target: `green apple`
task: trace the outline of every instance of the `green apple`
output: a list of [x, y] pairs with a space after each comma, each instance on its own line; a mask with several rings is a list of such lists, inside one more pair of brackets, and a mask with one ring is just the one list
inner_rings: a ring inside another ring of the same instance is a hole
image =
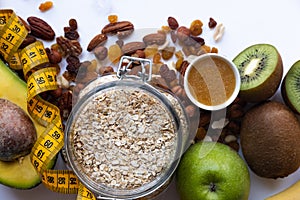
[[201, 142], [191, 145], [182, 157], [176, 172], [176, 186], [181, 200], [247, 200], [250, 192], [250, 178], [249, 171], [246, 164], [236, 151], [233, 150], [228, 146], [224, 144], [213, 142]]

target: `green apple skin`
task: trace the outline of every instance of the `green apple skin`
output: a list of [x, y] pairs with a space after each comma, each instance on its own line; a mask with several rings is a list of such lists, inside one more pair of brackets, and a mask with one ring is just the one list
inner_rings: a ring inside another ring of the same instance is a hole
[[[226, 145], [214, 142], [201, 142], [191, 145], [182, 157], [176, 172], [176, 186], [181, 200], [247, 200], [250, 192], [250, 178], [249, 171], [246, 164], [239, 154]], [[212, 187], [215, 191], [211, 191]]]

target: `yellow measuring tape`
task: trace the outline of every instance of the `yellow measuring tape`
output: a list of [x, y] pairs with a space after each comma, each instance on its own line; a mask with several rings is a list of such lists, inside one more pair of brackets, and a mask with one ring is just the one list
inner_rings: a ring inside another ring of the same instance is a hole
[[47, 169], [48, 164], [57, 155], [64, 144], [64, 134], [62, 130], [62, 123], [60, 115], [60, 110], [54, 105], [46, 101], [39, 97], [39, 94], [46, 91], [58, 89], [56, 80], [57, 72], [56, 68], [49, 65], [49, 61], [42, 42], [38, 41], [29, 45], [20, 51], [18, 48], [27, 36], [28, 32], [13, 10], [7, 9], [5, 10], [0, 10], [0, 54], [6, 62], [8, 62], [11, 68], [16, 69], [23, 69], [24, 75], [27, 82], [28, 91], [27, 94], [27, 107], [28, 111], [32, 117], [46, 128], [45, 132], [38, 138], [31, 152], [31, 160], [33, 165], [39, 174], [41, 174], [43, 184], [49, 189], [53, 191], [68, 194], [77, 193], [77, 200], [96, 200], [95, 196], [85, 187], [81, 184], [77, 176], [71, 170], [51, 170]]

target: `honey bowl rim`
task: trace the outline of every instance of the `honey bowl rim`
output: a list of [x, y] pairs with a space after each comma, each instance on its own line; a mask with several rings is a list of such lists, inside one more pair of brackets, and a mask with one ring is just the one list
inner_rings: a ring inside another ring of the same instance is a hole
[[[235, 99], [238, 95], [240, 90], [241, 82], [240, 74], [235, 64], [225, 56], [219, 54], [211, 53], [207, 53], [196, 57], [196, 58], [191, 61], [186, 70], [184, 76], [184, 88], [187, 96], [192, 103], [198, 107], [209, 111], [215, 111], [223, 109], [230, 105]], [[226, 62], [233, 72], [234, 73], [235, 81], [235, 87], [233, 92], [229, 98], [224, 102], [220, 104], [214, 105], [207, 105], [200, 102], [194, 97], [190, 91], [190, 89], [188, 81], [188, 76], [190, 72], [195, 63], [208, 58], [218, 58]]]

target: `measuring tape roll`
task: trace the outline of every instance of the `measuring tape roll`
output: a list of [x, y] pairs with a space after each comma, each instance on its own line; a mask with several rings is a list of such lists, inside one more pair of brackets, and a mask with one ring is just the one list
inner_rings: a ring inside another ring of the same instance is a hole
[[32, 163], [36, 170], [41, 176], [42, 181], [45, 187], [53, 191], [67, 194], [78, 193], [77, 200], [96, 200], [95, 196], [86, 188], [80, 183], [76, 175], [71, 170], [51, 170], [47, 169], [48, 164], [57, 155], [64, 144], [64, 134], [62, 128], [62, 123], [60, 115], [60, 110], [54, 105], [42, 99], [39, 94], [46, 91], [58, 89], [56, 80], [57, 72], [56, 68], [50, 66], [48, 58], [42, 42], [38, 40], [21, 50], [17, 50], [27, 36], [28, 32], [22, 22], [12, 10], [8, 9], [0, 10], [0, 54], [10, 67], [17, 70], [23, 69], [25, 79], [27, 80], [27, 109], [32, 118], [47, 128], [45, 130], [37, 140], [30, 154]]

